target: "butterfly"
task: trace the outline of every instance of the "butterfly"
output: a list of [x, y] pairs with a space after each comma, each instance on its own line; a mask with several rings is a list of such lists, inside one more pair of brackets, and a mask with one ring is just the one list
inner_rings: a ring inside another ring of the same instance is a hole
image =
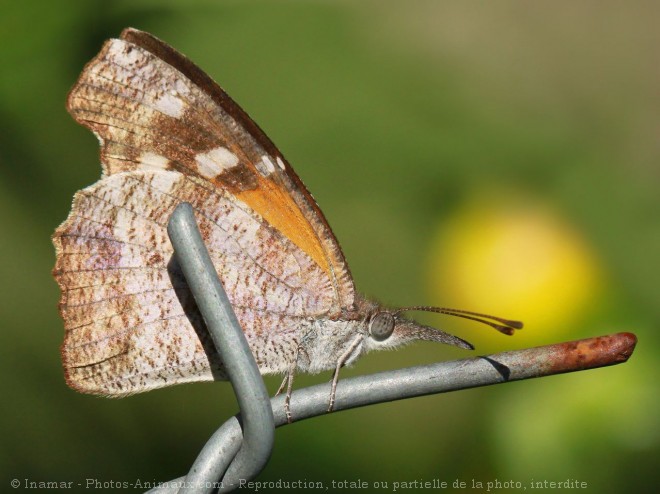
[[129, 28], [117, 39], [108, 40], [85, 68], [68, 96], [67, 108], [75, 120], [92, 131], [100, 142], [103, 173], [99, 181], [75, 194], [70, 214], [53, 235], [57, 261], [53, 273], [62, 293], [59, 308], [66, 330], [61, 350], [66, 382], [76, 391], [106, 396], [123, 396], [185, 382], [220, 380], [228, 378], [174, 255], [165, 229], [170, 215], [178, 203], [189, 202], [194, 209], [202, 236], [262, 375], [284, 374], [289, 398], [294, 374], [334, 370], [329, 406], [332, 410], [339, 369], [369, 351], [393, 348], [417, 340], [428, 340], [470, 349], [474, 347], [460, 338], [405, 318], [404, 312], [422, 309], [481, 321], [508, 335], [522, 323], [471, 312], [432, 307], [387, 308], [358, 294], [341, 248], [317, 203], [281, 153], [251, 118], [206, 74], [180, 53], [150, 34]]

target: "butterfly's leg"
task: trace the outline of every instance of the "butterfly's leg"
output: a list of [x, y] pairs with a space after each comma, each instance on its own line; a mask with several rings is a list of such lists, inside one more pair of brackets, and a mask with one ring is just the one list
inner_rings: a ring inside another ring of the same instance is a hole
[[292, 417], [290, 409], [290, 401], [291, 397], [293, 380], [295, 371], [296, 363], [295, 365], [295, 361], [291, 366], [288, 373], [287, 378], [287, 389], [284, 406], [287, 419], [287, 423], [292, 423]]
[[289, 376], [288, 371], [286, 375], [285, 375], [283, 380], [281, 384], [275, 394], [275, 396], [277, 396], [282, 393], [283, 389], [284, 390], [287, 383], [289, 379]]
[[[276, 397], [281, 394], [284, 390], [287, 385], [292, 378], [290, 377], [291, 365], [278, 389], [275, 394]], [[295, 356], [295, 362], [297, 362], [297, 356], [299, 352], [303, 352], [307, 357], [309, 361], [309, 357], [305, 349], [298, 345]], [[295, 369], [295, 365], [293, 368]]]
[[286, 393], [284, 405], [285, 412], [287, 419], [287, 423], [292, 423], [292, 417], [290, 409], [290, 402], [292, 390], [293, 381], [297, 364], [298, 356], [300, 347], [296, 346], [293, 358], [290, 364], [286, 375], [281, 385], [276, 394], [280, 394], [284, 387], [285, 383], [287, 391]]
[[334, 407], [336, 390], [338, 380], [339, 372], [341, 368], [350, 357], [353, 352], [360, 344], [363, 340], [363, 336], [360, 335], [359, 337], [355, 338], [349, 347], [339, 358], [337, 362], [335, 370], [333, 374], [330, 397], [329, 400], [328, 412], [332, 412]]

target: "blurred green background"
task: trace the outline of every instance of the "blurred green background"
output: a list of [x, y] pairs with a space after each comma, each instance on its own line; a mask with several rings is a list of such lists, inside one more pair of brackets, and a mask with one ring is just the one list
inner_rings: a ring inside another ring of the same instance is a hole
[[[454, 306], [524, 319], [527, 327], [512, 339], [458, 320], [432, 316], [419, 319], [474, 341], [479, 354], [633, 330], [641, 340], [630, 362], [622, 366], [381, 405], [318, 418], [278, 430], [273, 458], [259, 479], [390, 481], [422, 480], [515, 481], [576, 479], [588, 483], [589, 493], [656, 492], [659, 442], [657, 364], [660, 301], [657, 287], [660, 263], [660, 63], [659, 4], [651, 1], [521, 2], [331, 1], [71, 1], [3, 3], [0, 19], [0, 170], [1, 260], [0, 334], [2, 491], [13, 478], [41, 481], [164, 481], [184, 474], [210, 433], [237, 409], [227, 383], [184, 385], [115, 401], [79, 395], [65, 387], [58, 350], [64, 329], [57, 313], [58, 290], [50, 274], [55, 258], [49, 235], [67, 215], [73, 193], [99, 178], [97, 139], [69, 118], [63, 105], [68, 90], [103, 41], [130, 25], [152, 32], [192, 58], [227, 90], [271, 136], [318, 200], [343, 247], [360, 291], [392, 305], [430, 304]], [[366, 356], [343, 376], [462, 357], [462, 351], [420, 343], [401, 350]], [[297, 386], [328, 380], [326, 375], [298, 378]], [[266, 383], [273, 392], [281, 379], [272, 376]]]

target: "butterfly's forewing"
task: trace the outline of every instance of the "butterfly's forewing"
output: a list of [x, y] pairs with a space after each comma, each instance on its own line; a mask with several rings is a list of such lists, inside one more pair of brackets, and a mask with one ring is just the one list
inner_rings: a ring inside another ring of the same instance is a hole
[[128, 28], [121, 34], [121, 39], [108, 41], [99, 54], [85, 69], [68, 100], [69, 110], [77, 121], [91, 129], [102, 142], [101, 158], [107, 173], [140, 169], [175, 169], [185, 174], [196, 175], [230, 191], [313, 258], [334, 282], [339, 308], [353, 305], [354, 291], [353, 282], [340, 248], [323, 215], [312, 197], [276, 147], [240, 107], [207, 75], [181, 54], [149, 34]]
[[68, 384], [82, 391], [108, 395], [127, 394], [181, 382], [221, 377], [221, 366], [212, 351], [199, 316], [175, 262], [166, 233], [167, 219], [178, 202], [192, 203], [214, 263], [263, 372], [284, 371], [294, 350], [300, 320], [314, 316], [334, 317], [354, 302], [353, 282], [337, 242], [316, 203], [274, 145], [254, 123], [209, 77], [176, 51], [146, 33], [127, 29], [119, 40], [110, 40], [87, 66], [69, 96], [68, 107], [74, 118], [99, 136], [105, 177], [76, 195], [70, 215], [54, 234], [57, 256], [55, 274], [62, 291], [61, 312], [67, 329], [62, 351]]

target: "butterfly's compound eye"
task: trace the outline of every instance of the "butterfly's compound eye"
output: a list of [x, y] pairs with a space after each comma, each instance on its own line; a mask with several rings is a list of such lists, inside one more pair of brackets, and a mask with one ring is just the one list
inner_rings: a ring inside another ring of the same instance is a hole
[[390, 337], [394, 329], [395, 323], [394, 316], [388, 312], [377, 312], [371, 319], [369, 326], [369, 333], [372, 338], [377, 341], [383, 341]]

